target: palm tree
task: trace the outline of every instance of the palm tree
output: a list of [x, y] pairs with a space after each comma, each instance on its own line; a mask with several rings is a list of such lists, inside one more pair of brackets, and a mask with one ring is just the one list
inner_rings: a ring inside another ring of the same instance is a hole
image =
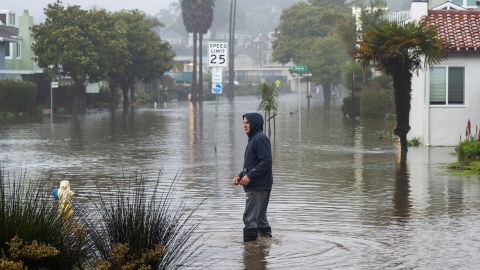
[[394, 132], [395, 135], [399, 136], [401, 145], [401, 156], [403, 160], [406, 156], [407, 148], [407, 141], [406, 136], [410, 129], [409, 123], [409, 119], [411, 96], [411, 81], [413, 73], [421, 68], [423, 63], [429, 65], [438, 62], [444, 58], [445, 44], [443, 40], [439, 39], [436, 35], [436, 29], [427, 25], [423, 22], [413, 22], [402, 25], [394, 23], [386, 22], [380, 25], [372, 25], [364, 34], [363, 39], [360, 43], [356, 51], [356, 58], [360, 60], [365, 67], [372, 61], [376, 68], [383, 71], [392, 76], [393, 80], [396, 112], [397, 116], [397, 125]]
[[197, 99], [201, 101], [203, 100], [203, 66], [202, 55], [203, 55], [202, 51], [203, 35], [207, 33], [211, 26], [212, 25], [213, 17], [214, 0], [197, 0], [200, 7], [197, 11], [198, 20], [199, 24], [196, 25], [197, 32], [199, 33], [199, 78], [198, 80], [199, 84], [199, 88], [197, 94]]
[[[202, 50], [203, 34], [207, 33], [213, 21], [213, 14], [214, 0], [182, 0], [181, 4], [182, 10], [182, 16], [186, 30], [190, 33], [193, 33], [193, 67], [192, 86], [191, 101], [194, 102], [198, 100], [203, 100], [203, 71]], [[197, 39], [199, 42], [199, 49], [198, 53], [199, 61], [199, 67], [198, 82], [197, 79]]]
[[196, 22], [197, 24], [196, 18], [197, 0], [182, 0], [181, 3], [182, 16], [185, 28], [188, 33], [193, 33], [193, 69], [191, 91], [191, 101], [195, 103], [197, 93], [196, 89], [197, 83], [197, 41]]

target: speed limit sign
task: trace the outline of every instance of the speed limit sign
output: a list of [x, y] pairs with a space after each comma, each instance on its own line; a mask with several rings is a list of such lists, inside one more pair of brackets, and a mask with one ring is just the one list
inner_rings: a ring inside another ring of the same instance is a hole
[[228, 65], [228, 43], [226, 42], [209, 42], [208, 45], [208, 65], [211, 67], [227, 67]]

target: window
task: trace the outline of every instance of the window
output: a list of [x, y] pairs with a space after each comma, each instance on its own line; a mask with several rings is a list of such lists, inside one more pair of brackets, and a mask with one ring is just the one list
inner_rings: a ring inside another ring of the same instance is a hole
[[21, 59], [21, 42], [17, 42], [16, 45], [16, 57], [17, 59]]
[[15, 14], [10, 13], [9, 16], [9, 24], [7, 25], [14, 26], [15, 26]]
[[11, 47], [12, 43], [11, 42], [7, 42], [5, 48], [5, 58], [7, 59], [11, 59], [12, 57], [12, 45]]
[[430, 105], [441, 105], [464, 104], [464, 95], [465, 73], [465, 67], [432, 67], [430, 70]]

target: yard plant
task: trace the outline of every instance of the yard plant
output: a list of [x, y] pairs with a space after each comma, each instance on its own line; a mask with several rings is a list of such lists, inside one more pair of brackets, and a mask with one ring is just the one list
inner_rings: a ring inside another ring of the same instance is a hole
[[26, 172], [15, 174], [4, 173], [3, 167], [0, 171], [0, 269], [110, 269], [179, 269], [192, 266], [202, 251], [201, 244], [196, 242], [204, 236], [196, 231], [200, 222], [196, 222], [191, 218], [195, 210], [203, 202], [190, 203], [186, 198], [177, 195], [174, 187], [177, 177], [165, 187], [160, 185], [159, 177], [152, 180], [147, 174], [133, 174], [115, 179], [116, 187], [105, 189], [97, 183], [97, 195], [74, 203], [74, 213], [72, 219], [60, 213], [58, 205], [47, 186], [50, 180], [50, 176], [43, 176], [35, 180], [28, 179]]

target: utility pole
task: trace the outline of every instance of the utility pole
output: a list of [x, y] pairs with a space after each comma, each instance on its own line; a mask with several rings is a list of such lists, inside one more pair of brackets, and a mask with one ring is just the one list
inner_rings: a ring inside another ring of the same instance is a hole
[[231, 0], [230, 5], [230, 10], [229, 33], [229, 46], [228, 44], [229, 50], [228, 75], [228, 85], [227, 96], [230, 101], [234, 98], [234, 82], [235, 78], [234, 63], [234, 56], [235, 34], [235, 29], [236, 7], [236, 0]]

